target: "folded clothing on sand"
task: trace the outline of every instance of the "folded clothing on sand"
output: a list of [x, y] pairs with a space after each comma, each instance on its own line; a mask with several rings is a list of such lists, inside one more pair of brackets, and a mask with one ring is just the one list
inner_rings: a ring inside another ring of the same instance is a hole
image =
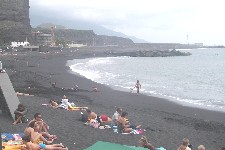
[[1, 136], [2, 144], [2, 148], [5, 150], [20, 150], [22, 145], [23, 147], [24, 145], [22, 139], [22, 137], [25, 135], [22, 133], [2, 133]]
[[7, 142], [11, 140], [14, 141], [22, 141], [22, 137], [25, 135], [22, 133], [1, 133], [1, 138], [2, 142]]

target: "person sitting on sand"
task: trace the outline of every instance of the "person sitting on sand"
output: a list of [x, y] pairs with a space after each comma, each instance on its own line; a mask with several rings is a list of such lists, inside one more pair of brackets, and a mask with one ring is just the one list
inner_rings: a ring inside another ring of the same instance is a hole
[[130, 126], [130, 128], [134, 129], [138, 129], [142, 126], [140, 125], [136, 125], [130, 124], [129, 119], [127, 118], [125, 118], [126, 122], [127, 123], [125, 124]]
[[117, 123], [117, 127], [118, 133], [129, 133], [133, 130], [129, 124], [128, 126], [126, 120], [128, 117], [128, 113], [126, 112], [122, 112], [122, 114]]
[[35, 122], [40, 126], [37, 132], [41, 133], [43, 136], [47, 136], [49, 134], [48, 131], [49, 127], [46, 122], [45, 123], [42, 119], [42, 117], [40, 113], [36, 113], [34, 116], [34, 119], [29, 122], [28, 125], [29, 127], [29, 124], [33, 122], [33, 121], [37, 121]]
[[[26, 131], [30, 129], [31, 128], [33, 128], [35, 132], [38, 132], [40, 127], [40, 126], [37, 127], [39, 128], [34, 128], [36, 127], [35, 124], [37, 124], [37, 125], [39, 124], [35, 121], [33, 121], [28, 125], [30, 126], [27, 126], [24, 132], [25, 135]], [[41, 132], [40, 134], [45, 137], [49, 139], [51, 139], [56, 140], [57, 138], [57, 136], [56, 135], [52, 135], [47, 132]]]
[[43, 135], [35, 131], [39, 130], [40, 126], [36, 123], [38, 122], [33, 121], [35, 122], [30, 123], [28, 127], [25, 129], [24, 133], [24, 137], [30, 137], [31, 141], [34, 143], [38, 144], [43, 142], [47, 144], [51, 144], [53, 141], [53, 139], [50, 141], [47, 140], [42, 136]]
[[69, 105], [70, 105], [69, 101], [65, 95], [64, 95], [62, 99], [60, 105], [59, 103], [58, 108], [62, 108], [68, 110]]
[[69, 109], [76, 106], [75, 105], [74, 103], [70, 103], [67, 97], [64, 95], [61, 101], [61, 104], [57, 107], [62, 108], [68, 110]]
[[152, 144], [148, 142], [146, 137], [144, 136], [143, 135], [139, 141], [140, 146], [146, 148], [150, 149], [151, 150], [156, 150]]
[[116, 110], [116, 111], [112, 117], [112, 121], [113, 125], [117, 126], [117, 122], [118, 122], [120, 115], [121, 117], [122, 112], [122, 108], [118, 107]]
[[205, 150], [205, 147], [203, 145], [199, 145], [198, 148], [198, 150]]
[[189, 140], [190, 139], [184, 138], [181, 146], [179, 146], [177, 150], [191, 150], [188, 146], [189, 144]]
[[17, 109], [14, 111], [15, 117], [15, 122], [14, 120], [13, 125], [15, 125], [19, 123], [25, 123], [29, 120], [24, 116], [26, 115], [28, 110], [27, 109], [24, 105], [20, 104], [19, 104]]
[[79, 110], [88, 109], [88, 107], [77, 107], [74, 103], [70, 103], [66, 96], [64, 95], [60, 105], [57, 106], [57, 108], [62, 108], [68, 110]]

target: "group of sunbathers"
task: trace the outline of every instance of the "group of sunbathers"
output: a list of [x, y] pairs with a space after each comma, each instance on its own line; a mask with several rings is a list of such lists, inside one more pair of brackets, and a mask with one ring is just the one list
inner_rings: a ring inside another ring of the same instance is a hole
[[88, 107], [80, 107], [76, 106], [73, 102], [69, 102], [68, 98], [64, 95], [61, 101], [59, 102], [61, 103], [57, 103], [54, 99], [51, 99], [49, 102], [49, 106], [53, 107], [54, 108], [60, 108], [68, 110], [77, 110], [88, 109]]
[[42, 118], [41, 114], [37, 113], [34, 115], [34, 119], [30, 121], [24, 131], [24, 135], [23, 140], [24, 141], [26, 146], [21, 148], [23, 150], [39, 150], [43, 149], [48, 150], [67, 150], [69, 149], [65, 147], [61, 144], [63, 143], [57, 144], [52, 144], [53, 141], [57, 139], [56, 135], [51, 135], [48, 131], [49, 127], [46, 122], [43, 121]]
[[[106, 115], [98, 115], [86, 107], [77, 107], [72, 104], [68, 100], [64, 94], [62, 101], [59, 105], [55, 100], [50, 100], [49, 105], [54, 108], [63, 108], [68, 110], [72, 109], [76, 107], [78, 111], [80, 109], [83, 119], [82, 121], [87, 125], [89, 125], [95, 128], [110, 128], [116, 125], [118, 133], [131, 133], [132, 130], [140, 129], [141, 125], [131, 125], [128, 119], [128, 113], [120, 108], [118, 107], [115, 112], [111, 118]], [[23, 140], [26, 146], [21, 148], [23, 150], [39, 150], [43, 149], [48, 150], [69, 150], [65, 147], [61, 144], [63, 143], [57, 144], [52, 144], [53, 140], [57, 139], [56, 135], [51, 135], [48, 131], [49, 127], [46, 122], [43, 121], [40, 113], [36, 113], [33, 120], [30, 121], [24, 131], [24, 135]], [[13, 113], [15, 113], [15, 122], [12, 124], [15, 124], [27, 122], [26, 116], [27, 110], [25, 106], [19, 103], [17, 110]], [[139, 141], [140, 146], [147, 148], [151, 150], [156, 150], [152, 144], [148, 142], [146, 137], [143, 135]], [[187, 138], [184, 138], [181, 146], [179, 146], [177, 150], [191, 150], [192, 146]], [[197, 150], [205, 150], [205, 147], [203, 145], [199, 145]], [[225, 146], [221, 146], [220, 150], [225, 150]], [[83, 113], [85, 109], [85, 113]]]
[[[117, 126], [117, 129], [119, 133], [129, 133], [133, 130], [138, 129], [142, 126], [141, 125], [135, 126], [136, 125], [131, 125], [128, 119], [128, 113], [124, 111], [123, 113], [122, 108], [117, 108], [117, 109], [113, 116], [112, 115], [112, 119], [106, 115], [98, 115], [94, 112], [89, 109], [86, 110], [87, 115], [87, 119], [85, 124], [88, 125], [89, 125], [95, 128], [101, 128], [106, 127], [104, 128], [109, 128], [113, 126]], [[84, 115], [83, 112], [82, 115]]]

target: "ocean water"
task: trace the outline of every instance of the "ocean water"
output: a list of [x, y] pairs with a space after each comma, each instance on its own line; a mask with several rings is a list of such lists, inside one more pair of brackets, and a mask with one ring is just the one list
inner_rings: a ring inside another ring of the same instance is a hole
[[112, 57], [100, 58], [78, 59], [68, 61], [71, 70], [76, 73], [98, 83], [107, 85], [115, 89], [130, 92], [133, 87], [138, 79], [142, 86], [140, 92], [144, 94], [158, 97], [162, 97], [168, 100], [184, 105], [194, 107], [198, 107], [211, 110], [221, 111], [225, 111], [225, 49], [192, 49], [185, 52], [191, 52], [192, 56], [166, 57]]

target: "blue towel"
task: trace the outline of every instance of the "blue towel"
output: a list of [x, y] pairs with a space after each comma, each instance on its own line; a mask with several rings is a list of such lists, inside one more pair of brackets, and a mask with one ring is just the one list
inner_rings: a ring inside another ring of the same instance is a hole
[[10, 140], [14, 141], [15, 139], [14, 135], [16, 134], [20, 134], [18, 135], [22, 138], [24, 135], [24, 133], [1, 133], [1, 136], [2, 142], [6, 142]]

